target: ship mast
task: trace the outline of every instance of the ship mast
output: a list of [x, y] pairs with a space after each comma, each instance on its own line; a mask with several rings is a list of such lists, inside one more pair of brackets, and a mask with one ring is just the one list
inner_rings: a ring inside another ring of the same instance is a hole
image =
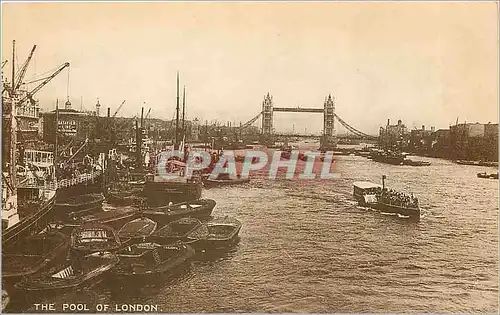
[[178, 143], [179, 139], [178, 138], [179, 116], [179, 72], [177, 72], [177, 94], [176, 113], [176, 117], [175, 136], [175, 140], [174, 149], [177, 150], [178, 148]]
[[15, 75], [15, 40], [13, 40], [12, 61], [12, 81], [10, 117], [10, 152], [9, 171], [12, 190], [12, 194], [15, 195], [17, 194], [16, 183], [16, 162], [17, 140], [17, 122], [15, 116], [16, 110]]
[[[185, 138], [185, 98], [185, 87], [184, 85], [183, 92], [183, 103], [182, 120], [182, 137]], [[184, 140], [185, 142], [185, 139]]]
[[56, 101], [55, 120], [55, 136], [54, 151], [53, 155], [54, 155], [53, 161], [55, 169], [54, 178], [55, 176], [55, 178], [57, 182], [57, 178], [58, 158], [58, 130], [59, 118], [58, 99]]

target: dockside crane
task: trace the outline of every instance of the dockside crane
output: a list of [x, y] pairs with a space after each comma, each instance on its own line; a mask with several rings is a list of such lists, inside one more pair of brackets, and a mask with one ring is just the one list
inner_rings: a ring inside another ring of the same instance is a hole
[[47, 77], [33, 81], [22, 84], [27, 84], [43, 80], [44, 81], [37, 86], [19, 101], [18, 104], [22, 104], [25, 100], [29, 98], [32, 103], [34, 103], [33, 97], [35, 93], [36, 93], [41, 89], [56, 76], [63, 70], [71, 65], [67, 62], [62, 65], [53, 73]]
[[34, 45], [27, 59], [19, 71], [17, 76], [17, 80], [15, 85], [14, 90], [17, 90], [20, 86], [21, 85], [27, 70], [30, 62], [36, 49], [37, 45]]
[[119, 106], [116, 110], [111, 118], [114, 119], [125, 103], [126, 101], [125, 99]]

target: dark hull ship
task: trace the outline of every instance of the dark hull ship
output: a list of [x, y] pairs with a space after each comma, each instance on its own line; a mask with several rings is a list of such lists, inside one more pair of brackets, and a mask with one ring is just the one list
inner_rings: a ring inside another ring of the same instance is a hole
[[202, 186], [202, 182], [168, 182], [170, 181], [160, 182], [149, 181], [145, 184], [144, 195], [147, 199], [148, 206], [158, 206], [167, 205], [170, 203], [177, 203], [196, 200], [201, 198]]
[[23, 278], [28, 277], [48, 269], [55, 264], [59, 263], [66, 259], [70, 244], [69, 237], [61, 233], [52, 231], [41, 234], [29, 236], [21, 240], [16, 245], [2, 248], [2, 284], [6, 287], [12, 288], [18, 282]]
[[241, 228], [241, 222], [232, 218], [225, 217], [223, 218], [215, 218], [203, 224], [187, 236], [188, 243], [196, 249], [198, 250], [215, 249], [227, 248], [235, 244], [239, 239], [238, 235]]
[[201, 221], [195, 218], [191, 217], [186, 217], [169, 223], [163, 227], [152, 234], [148, 239], [155, 243], [164, 244], [169, 244], [180, 241], [184, 242], [188, 242], [188, 235], [198, 228], [202, 225]]
[[395, 153], [396, 154], [384, 153], [379, 153], [381, 154], [377, 154], [373, 155], [372, 160], [378, 162], [394, 165], [399, 165], [403, 164], [405, 157], [404, 155]]
[[57, 216], [63, 219], [63, 220], [67, 219], [71, 220], [77, 217], [97, 212], [102, 210], [102, 204], [104, 200], [104, 196], [101, 194], [85, 194], [87, 195], [82, 195], [71, 197], [56, 201], [55, 204]]
[[55, 190], [50, 197], [46, 200], [31, 214], [26, 217], [21, 219], [19, 223], [7, 228], [2, 228], [2, 247], [6, 247], [17, 243], [23, 238], [39, 231], [49, 223], [54, 217]]
[[431, 164], [430, 162], [422, 161], [416, 161], [409, 159], [404, 159], [403, 161], [403, 165], [414, 166], [430, 166]]
[[201, 199], [194, 201], [188, 201], [172, 205], [153, 208], [149, 208], [143, 211], [143, 215], [157, 222], [161, 226], [184, 217], [193, 217], [202, 219], [206, 218], [210, 216], [213, 210], [216, 205], [215, 201], [211, 199]]
[[498, 179], [499, 173], [498, 175], [498, 171], [497, 173], [488, 174], [485, 172], [481, 173], [478, 173], [477, 176], [478, 178], [493, 179]]
[[119, 261], [118, 257], [110, 253], [99, 252], [90, 254], [76, 259], [71, 259], [47, 272], [42, 273], [31, 278], [23, 280], [15, 285], [16, 289], [26, 292], [32, 298], [40, 298], [40, 295], [49, 295], [62, 293], [72, 289], [79, 288], [88, 287], [100, 282], [104, 273], [114, 267]]
[[141, 217], [133, 220], [125, 224], [118, 232], [118, 236], [123, 246], [125, 246], [130, 243], [139, 240], [143, 240], [150, 235], [156, 230], [158, 223], [150, 219], [145, 217]]
[[116, 283], [116, 281], [133, 283], [135, 285], [139, 283], [163, 282], [167, 278], [177, 275], [180, 270], [189, 266], [188, 262], [194, 255], [194, 250], [188, 245], [180, 243], [168, 245], [162, 245], [154, 243], [138, 243], [123, 248], [117, 252], [120, 262], [110, 271], [109, 276], [111, 282]]
[[74, 251], [83, 253], [102, 252], [111, 252], [118, 249], [121, 245], [118, 235], [115, 229], [106, 225], [95, 223], [86, 223], [74, 229], [71, 234], [71, 247]]

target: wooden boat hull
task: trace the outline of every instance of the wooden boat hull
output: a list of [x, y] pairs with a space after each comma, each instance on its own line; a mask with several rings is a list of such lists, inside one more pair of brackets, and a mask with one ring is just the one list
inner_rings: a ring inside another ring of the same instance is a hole
[[187, 236], [200, 226], [202, 225], [201, 221], [195, 218], [191, 217], [187, 217], [169, 223], [162, 228], [158, 230], [149, 237], [147, 239], [152, 242], [160, 244], [172, 244], [180, 241], [185, 243], [188, 242]]
[[72, 290], [88, 288], [100, 283], [107, 272], [113, 268], [119, 261], [118, 257], [110, 253], [95, 253], [79, 259], [84, 272], [73, 271], [73, 275], [70, 274], [67, 278], [55, 278], [53, 274], [62, 272], [69, 269], [75, 263], [68, 263], [61, 265], [59, 269], [53, 269], [51, 273], [46, 273], [39, 276], [24, 280], [16, 284], [15, 288], [23, 293], [23, 298], [28, 302], [32, 302], [67, 293]]
[[63, 219], [72, 219], [76, 217], [82, 216], [94, 213], [102, 210], [102, 204], [105, 199], [102, 194], [87, 194], [56, 201], [55, 204], [57, 216]]
[[188, 239], [188, 244], [194, 248], [197, 252], [209, 250], [225, 249], [233, 246], [239, 242], [240, 238], [238, 234], [235, 234], [234, 236], [224, 239], [210, 239], [192, 240], [191, 243]]
[[117, 209], [110, 210], [108, 211], [104, 211], [89, 215], [78, 218], [74, 221], [76, 225], [80, 225], [84, 223], [92, 223], [108, 225], [117, 230], [119, 230], [124, 224], [140, 217], [140, 210], [130, 208], [128, 209], [120, 208]]
[[180, 249], [177, 255], [163, 264], [154, 266], [150, 268], [142, 268], [138, 270], [128, 265], [129, 261], [125, 259], [121, 259], [120, 263], [115, 266], [107, 275], [107, 279], [114, 284], [118, 282], [122, 284], [127, 284], [132, 283], [133, 285], [142, 284], [147, 284], [159, 282], [164, 282], [166, 279], [174, 277], [182, 271], [190, 266], [190, 260], [194, 257], [195, 251], [191, 246], [184, 244], [179, 246]]
[[122, 244], [122, 246], [126, 246], [131, 243], [136, 242], [139, 240], [143, 240], [147, 237], [151, 235], [156, 230], [158, 223], [146, 217], [140, 217], [129, 222], [123, 225], [123, 227], [118, 231], [118, 235]]
[[222, 219], [218, 218], [203, 224], [196, 230], [189, 234], [187, 238], [190, 245], [198, 251], [201, 251], [215, 249], [221, 249], [230, 247], [239, 241], [239, 232], [241, 228], [241, 224], [238, 220], [232, 219], [228, 222], [224, 222], [227, 218]]
[[250, 179], [248, 178], [225, 179], [224, 180], [208, 178], [204, 180], [204, 184], [206, 188], [220, 186], [237, 185], [246, 183], [250, 182]]
[[56, 264], [61, 263], [66, 259], [70, 244], [69, 238], [64, 234], [57, 232], [48, 232], [43, 235], [36, 235], [30, 236], [17, 246], [13, 246], [10, 248], [2, 248], [2, 280], [4, 287], [11, 288], [23, 278], [45, 271]]
[[116, 230], [109, 226], [96, 223], [86, 223], [74, 229], [71, 234], [71, 249], [75, 251], [75, 253], [80, 253], [85, 254], [99, 252], [113, 252], [121, 247], [121, 243], [118, 237]]
[[[210, 217], [213, 210], [216, 205], [216, 201], [209, 199], [201, 199], [196, 201], [190, 202], [186, 202], [170, 206], [159, 207], [155, 208], [151, 208], [143, 211], [143, 214], [147, 217], [157, 222], [161, 226], [184, 217], [192, 217], [200, 219], [204, 219]], [[195, 205], [193, 204], [200, 205], [200, 207], [192, 208], [189, 207], [183, 208], [184, 205]]]
[[110, 204], [118, 206], [140, 205], [144, 199], [145, 198], [140, 196], [141, 192], [140, 190], [135, 189], [128, 192], [123, 193], [123, 192], [118, 193], [112, 192], [107, 192], [106, 195], [106, 201]]

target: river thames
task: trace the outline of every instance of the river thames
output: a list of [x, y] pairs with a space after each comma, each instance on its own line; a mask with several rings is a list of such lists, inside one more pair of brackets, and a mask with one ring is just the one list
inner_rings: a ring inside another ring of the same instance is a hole
[[[157, 305], [160, 312], [469, 312], [496, 313], [498, 309], [498, 180], [477, 178], [476, 173], [484, 171], [493, 172], [493, 168], [458, 165], [450, 161], [431, 158], [417, 158], [433, 163], [426, 167], [396, 166], [378, 163], [359, 156], [337, 156], [335, 164], [341, 175], [338, 179], [301, 181], [284, 179], [270, 180], [264, 171], [252, 173], [251, 182], [245, 185], [204, 190], [203, 197], [218, 201], [213, 216], [232, 216], [242, 221], [239, 244], [229, 252], [194, 261], [191, 268], [175, 279], [158, 287], [114, 289], [101, 285], [91, 290], [60, 298], [55, 302], [122, 304]], [[352, 182], [363, 180], [379, 183], [385, 173], [387, 187], [414, 193], [419, 197], [422, 213], [420, 222], [412, 222], [398, 217], [381, 214], [358, 206], [352, 197]], [[306, 162], [299, 161], [299, 170]]]

